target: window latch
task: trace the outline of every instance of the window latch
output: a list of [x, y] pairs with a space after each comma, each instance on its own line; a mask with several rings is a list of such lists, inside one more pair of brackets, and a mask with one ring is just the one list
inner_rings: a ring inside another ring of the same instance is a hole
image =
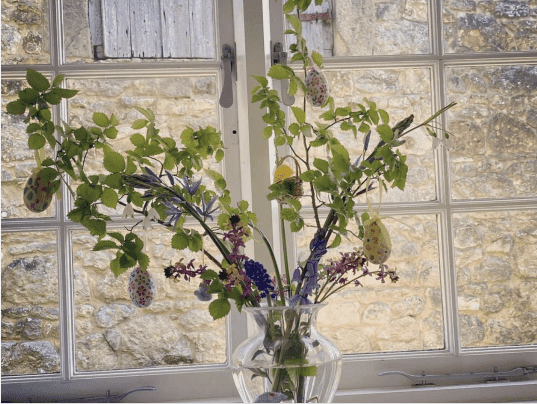
[[385, 371], [377, 373], [379, 376], [396, 375], [404, 376], [412, 381], [414, 386], [419, 386], [434, 385], [434, 382], [451, 381], [455, 380], [471, 382], [485, 382], [485, 383], [501, 381], [507, 381], [513, 378], [517, 378], [533, 374], [537, 374], [537, 366], [527, 366], [525, 367], [518, 367], [508, 371], [499, 371], [498, 367], [494, 367], [494, 372], [469, 373], [451, 374], [445, 374], [427, 375], [424, 370], [421, 375], [414, 375], [399, 371]]
[[223, 67], [224, 75], [224, 81], [222, 90], [219, 101], [220, 105], [224, 108], [230, 108], [233, 104], [233, 95], [232, 78], [232, 74], [235, 69], [235, 53], [233, 47], [225, 43], [222, 47], [222, 53], [221, 58]]
[[[274, 44], [272, 55], [272, 65], [276, 64], [287, 65], [287, 53], [283, 49], [283, 45], [280, 41]], [[288, 106], [292, 106], [295, 102], [295, 97], [288, 94], [289, 83], [287, 79], [283, 79], [285, 80], [281, 80], [281, 98], [284, 105]]]

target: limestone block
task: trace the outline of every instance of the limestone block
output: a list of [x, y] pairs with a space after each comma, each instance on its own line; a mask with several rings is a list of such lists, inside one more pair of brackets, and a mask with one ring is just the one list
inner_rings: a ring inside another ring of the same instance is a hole
[[104, 333], [105, 340], [109, 343], [110, 347], [115, 351], [119, 349], [121, 341], [121, 335], [119, 331], [114, 329], [115, 330], [105, 330]]
[[485, 334], [485, 329], [483, 324], [478, 316], [462, 314], [459, 316], [461, 340], [463, 347], [470, 347], [480, 345], [480, 343], [483, 339]]
[[77, 339], [76, 358], [76, 365], [78, 370], [104, 370], [117, 369], [119, 366], [119, 361], [117, 356], [104, 337], [101, 333], [95, 333], [88, 335], [83, 339]]
[[495, 294], [488, 294], [484, 296], [482, 310], [485, 312], [490, 312], [494, 313], [498, 312], [502, 310], [504, 306], [504, 304], [500, 296]]
[[490, 256], [485, 256], [483, 262], [475, 271], [473, 275], [475, 280], [478, 282], [484, 282], [507, 281], [511, 277], [512, 268], [508, 261], [502, 258]]
[[360, 316], [361, 316], [360, 308], [361, 306], [359, 302], [348, 301], [344, 302], [335, 302], [333, 301], [320, 311], [318, 317], [319, 327], [324, 326], [326, 329], [328, 325], [336, 328], [346, 326], [350, 328], [358, 329], [357, 325], [361, 322]]
[[444, 334], [443, 316], [441, 311], [435, 311], [430, 313], [428, 317], [420, 322], [420, 334], [423, 341], [423, 349], [441, 349], [445, 347]]
[[103, 306], [96, 312], [94, 317], [96, 322], [99, 327], [105, 328], [109, 328], [117, 325], [136, 314], [137, 311], [135, 307], [122, 304], [112, 304]]
[[186, 330], [190, 331], [206, 329], [213, 329], [219, 326], [219, 323], [215, 323], [207, 309], [192, 309], [185, 314], [181, 320], [181, 324]]
[[2, 342], [2, 375], [16, 375], [27, 374], [50, 373], [58, 373], [60, 370], [60, 357], [56, 348], [49, 341], [32, 341], [23, 343], [9, 342]]
[[481, 307], [480, 298], [475, 296], [463, 295], [459, 295], [458, 298], [458, 304], [459, 310], [468, 311], [477, 311], [481, 309]]
[[393, 305], [393, 313], [399, 316], [409, 316], [414, 317], [419, 315], [423, 310], [425, 302], [422, 297], [418, 296], [409, 296], [401, 300], [400, 300]]
[[386, 324], [391, 316], [391, 310], [389, 306], [385, 303], [381, 302], [374, 302], [369, 305], [363, 312], [363, 320], [369, 323], [380, 324]]
[[366, 352], [371, 352], [372, 347], [368, 337], [359, 330], [338, 327], [336, 328], [328, 328], [321, 331], [324, 336], [325, 336], [335, 343], [343, 354], [348, 353], [348, 354]]
[[95, 310], [94, 306], [90, 304], [82, 304], [84, 305], [79, 305], [75, 306], [75, 317], [78, 318], [88, 318], [92, 316]]
[[54, 303], [58, 303], [58, 278], [56, 261], [46, 255], [33, 258], [23, 258], [12, 261], [3, 269], [2, 276], [2, 303], [7, 302], [19, 305]]
[[221, 327], [211, 332], [206, 332], [186, 333], [185, 336], [192, 342], [192, 346], [194, 347], [192, 356], [195, 363], [224, 363], [226, 360], [226, 343], [225, 330], [221, 325]]
[[12, 55], [16, 54], [19, 44], [21, 40], [21, 36], [16, 27], [6, 24], [2, 23], [1, 34], [2, 32], [1, 39], [1, 45], [2, 53], [6, 53]]
[[66, 51], [66, 57], [68, 61], [91, 59], [93, 58], [93, 48], [91, 42], [90, 35], [88, 9], [88, 0], [81, 0], [83, 1], [67, 2], [63, 3], [64, 39], [64, 44]]

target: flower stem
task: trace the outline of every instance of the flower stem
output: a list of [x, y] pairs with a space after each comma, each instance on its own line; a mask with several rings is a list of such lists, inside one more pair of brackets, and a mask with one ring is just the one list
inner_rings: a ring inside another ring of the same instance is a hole
[[288, 259], [288, 255], [286, 237], [285, 224], [285, 220], [280, 216], [281, 226], [282, 240], [283, 248], [284, 260], [284, 264], [286, 275], [287, 285], [291, 285], [291, 281], [289, 269]]

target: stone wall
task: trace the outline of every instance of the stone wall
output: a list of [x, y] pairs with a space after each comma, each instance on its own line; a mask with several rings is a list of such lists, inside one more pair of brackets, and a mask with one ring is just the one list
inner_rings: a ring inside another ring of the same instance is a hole
[[[396, 268], [400, 280], [395, 284], [387, 280], [384, 284], [372, 277], [367, 277], [360, 279], [364, 286], [350, 285], [327, 300], [328, 305], [319, 312], [319, 331], [336, 343], [343, 353], [362, 353], [443, 349], [444, 345], [444, 332], [439, 264], [437, 218], [433, 215], [416, 215], [414, 216], [396, 216], [397, 221], [387, 219], [383, 220], [391, 236], [393, 250], [387, 263], [391, 269]], [[338, 259], [340, 253], [349, 252], [362, 246], [355, 237], [351, 237], [324, 257], [322, 263], [328, 263], [330, 259]], [[314, 229], [310, 228], [297, 236], [298, 260], [306, 259]], [[369, 269], [376, 270], [378, 266], [370, 264]]]
[[457, 199], [492, 198], [503, 198], [533, 196], [537, 194], [537, 65], [492, 66], [450, 67], [447, 71], [447, 84], [448, 100], [458, 102], [457, 106], [448, 112], [448, 130], [454, 134], [454, 148], [450, 154], [452, 178], [452, 196]]
[[463, 347], [537, 344], [537, 210], [528, 211], [490, 212], [478, 212], [454, 215], [454, 240], [457, 275], [457, 286], [461, 339]]
[[[1, 160], [2, 164], [1, 171], [1, 209], [2, 219], [48, 217], [54, 216], [56, 206], [54, 198], [48, 209], [41, 213], [34, 213], [25, 208], [23, 202], [23, 190], [28, 178], [36, 167], [34, 152], [27, 147], [28, 141], [27, 126], [24, 122], [24, 116], [16, 116], [8, 114], [5, 109], [5, 105], [17, 98], [17, 93], [28, 84], [23, 80], [2, 80], [1, 85], [2, 102], [1, 117], [1, 130], [2, 134], [1, 151]], [[52, 152], [48, 151], [47, 155], [51, 158]]]
[[49, 17], [49, 0], [28, 0], [24, 1], [12, 0], [1, 0], [2, 16], [2, 33], [1, 46], [2, 54], [1, 61], [3, 65], [24, 64], [50, 64]]
[[60, 373], [60, 337], [57, 245], [55, 232], [45, 231], [46, 232], [2, 233], [2, 268], [1, 321], [2, 375], [36, 374], [41, 373]]
[[[416, 123], [423, 121], [432, 115], [431, 84], [431, 71], [427, 68], [394, 68], [388, 69], [325, 70], [336, 107], [344, 107], [353, 103], [364, 103], [364, 98], [374, 101], [378, 108], [386, 110], [390, 116], [390, 126], [414, 113]], [[405, 137], [406, 143], [399, 148], [403, 154], [408, 155], [407, 164], [409, 168], [407, 176], [407, 189], [403, 192], [397, 189], [393, 189], [383, 195], [383, 202], [405, 202], [436, 200], [434, 164], [434, 156], [431, 139], [424, 130], [418, 129]], [[348, 149], [352, 161], [362, 155], [365, 136], [360, 131], [355, 139], [353, 131], [341, 131], [337, 125], [330, 128], [341, 143]], [[327, 122], [317, 117], [325, 110], [307, 104], [307, 122]], [[310, 149], [310, 156], [327, 159], [326, 152], [324, 147]], [[374, 130], [368, 148], [370, 153], [379, 140], [378, 134]], [[308, 197], [300, 199], [303, 206], [309, 206], [312, 200]], [[304, 155], [303, 147], [299, 144], [296, 149], [300, 155]], [[296, 105], [302, 105], [303, 99], [297, 98]], [[365, 198], [360, 201], [365, 204]]]
[[[73, 278], [75, 306], [76, 367], [78, 371], [139, 368], [157, 366], [211, 363], [223, 363], [226, 359], [226, 344], [225, 319], [214, 321], [208, 311], [208, 302], [201, 302], [193, 295], [199, 284], [197, 279], [190, 282], [182, 279], [178, 282], [165, 278], [163, 269], [183, 258], [187, 263], [193, 258], [198, 266], [202, 261], [200, 255], [189, 252], [183, 253], [171, 248], [171, 232], [161, 228], [156, 228], [140, 235], [145, 242], [145, 251], [150, 257], [149, 271], [156, 285], [156, 300], [147, 308], [138, 308], [130, 302], [127, 290], [130, 271], [116, 278], [109, 269], [109, 262], [116, 256], [108, 251], [94, 252], [90, 251], [96, 240], [83, 231], [74, 232], [72, 236], [73, 254]], [[212, 245], [206, 245], [208, 251], [217, 256]], [[210, 262], [207, 258], [206, 263], [211, 267]]]

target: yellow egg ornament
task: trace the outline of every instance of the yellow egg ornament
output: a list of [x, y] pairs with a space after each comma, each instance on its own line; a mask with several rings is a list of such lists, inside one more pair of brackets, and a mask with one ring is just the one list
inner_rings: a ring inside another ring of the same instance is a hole
[[379, 218], [377, 217], [366, 221], [364, 224], [364, 235], [363, 242], [364, 254], [368, 261], [374, 264], [379, 265], [384, 264], [388, 259], [391, 253], [392, 246], [389, 234], [386, 228]]

